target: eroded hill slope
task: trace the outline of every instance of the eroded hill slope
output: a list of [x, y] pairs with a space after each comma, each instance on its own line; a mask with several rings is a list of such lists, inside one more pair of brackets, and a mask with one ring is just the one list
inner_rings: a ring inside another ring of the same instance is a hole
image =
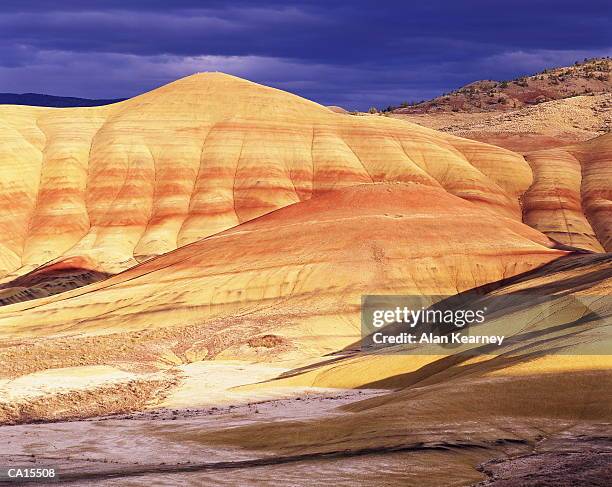
[[385, 183], [353, 186], [282, 209], [151, 260], [104, 281], [58, 295], [4, 307], [0, 315], [0, 334], [12, 344], [0, 352], [2, 369], [12, 375], [59, 367], [121, 363], [128, 357], [155, 366], [217, 358], [258, 359], [256, 352], [248, 347], [249, 339], [271, 333], [280, 338], [277, 348], [273, 346], [262, 359], [314, 356], [340, 349], [359, 337], [359, 307], [362, 294], [391, 293], [449, 295], [529, 270], [568, 253], [550, 248], [552, 244], [544, 235], [511, 218], [499, 216], [437, 188], [413, 183]]
[[77, 257], [93, 263], [96, 271], [115, 273], [142, 261], [283, 207], [339, 187], [376, 181], [411, 181], [440, 188], [503, 215], [521, 219], [518, 198], [532, 183], [531, 170], [521, 156], [498, 148], [445, 135], [418, 126], [392, 120], [346, 116], [296, 96], [220, 73], [204, 73], [185, 78], [130, 100], [104, 107], [65, 109], [0, 106], [0, 200], [5, 211], [0, 216], [0, 273], [7, 281], [48, 262]]
[[526, 157], [532, 168], [535, 176], [534, 182], [523, 198], [523, 216], [525, 223], [541, 231], [550, 237], [565, 244], [599, 252], [612, 250], [612, 133], [580, 144], [528, 153]]

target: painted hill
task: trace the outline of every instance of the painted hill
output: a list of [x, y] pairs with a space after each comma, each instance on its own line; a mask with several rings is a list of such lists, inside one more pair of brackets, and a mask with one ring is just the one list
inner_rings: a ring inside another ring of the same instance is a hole
[[[447, 135], [405, 122], [374, 116], [355, 117], [334, 113], [327, 108], [290, 94], [220, 73], [204, 73], [185, 78], [130, 100], [105, 107], [62, 109], [10, 106], [0, 107], [0, 199], [10, 211], [0, 215], [0, 304], [6, 304], [53, 294], [99, 280], [161, 254], [251, 220], [272, 211], [347, 186], [375, 182], [413, 182], [442, 189], [497, 214], [521, 221], [525, 208], [520, 208], [530, 186], [558, 162], [529, 165], [522, 156], [499, 148]], [[579, 177], [575, 167], [569, 176], [574, 191], [581, 193], [596, 179], [604, 180], [610, 159], [603, 142], [593, 150], [602, 156], [597, 169]], [[550, 233], [560, 243], [598, 251], [608, 246], [601, 221], [601, 217], [586, 239], [566, 238], [561, 230]], [[549, 214], [529, 208], [527, 222], [535, 228], [547, 229]], [[583, 222], [589, 220], [592, 204], [575, 208]]]
[[[269, 350], [268, 359], [276, 355], [291, 359], [338, 350], [354, 341], [359, 334], [359, 308], [362, 294], [415, 294], [448, 295], [527, 271], [568, 253], [550, 248], [552, 244], [544, 235], [511, 218], [499, 216], [437, 188], [413, 183], [380, 183], [349, 187], [279, 210], [151, 260], [97, 284], [48, 298], [5, 307], [0, 315], [0, 329], [5, 336], [25, 338], [46, 337], [41, 343], [7, 349], [0, 353], [3, 370], [37, 371], [51, 367], [106, 364], [145, 352], [151, 367], [170, 359], [187, 362], [218, 357], [257, 358], [256, 353], [248, 348], [248, 341], [263, 334], [273, 334], [283, 346]], [[125, 344], [134, 344], [141, 352], [126, 351]]]
[[155, 256], [250, 220], [274, 210], [349, 185], [383, 181], [414, 182], [440, 188], [499, 214], [520, 220], [519, 196], [532, 184], [532, 173], [524, 158], [511, 152], [446, 135], [412, 124], [376, 117], [348, 117], [294, 95], [219, 73], [204, 73], [185, 78], [133, 99], [105, 107], [61, 109], [9, 106], [0, 107], [0, 201], [12, 209], [0, 216], [0, 272], [6, 283], [43, 265], [68, 259], [87, 263], [87, 270], [113, 274]]
[[554, 239], [569, 245], [599, 252], [612, 250], [612, 188], [610, 184], [612, 180], [612, 133], [580, 144], [528, 153], [526, 157], [536, 175], [533, 184], [523, 197], [523, 221]]

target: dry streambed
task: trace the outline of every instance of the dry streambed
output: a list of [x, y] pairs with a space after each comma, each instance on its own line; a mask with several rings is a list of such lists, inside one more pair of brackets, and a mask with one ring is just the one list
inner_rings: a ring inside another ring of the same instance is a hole
[[278, 454], [273, 451], [251, 450], [192, 441], [176, 441], [177, 434], [185, 430], [206, 433], [257, 423], [270, 425], [270, 434], [274, 433], [273, 422], [286, 420], [305, 421], [318, 417], [345, 414], [338, 406], [380, 394], [380, 391], [350, 391], [331, 393], [311, 392], [302, 396], [248, 404], [206, 408], [152, 410], [143, 413], [77, 421], [0, 427], [0, 442], [8, 447], [2, 455], [3, 465], [53, 465], [60, 471], [63, 481], [82, 485], [155, 485], [302, 485], [307, 477], [309, 485], [327, 485], [333, 480], [336, 485], [381, 485], [382, 480], [389, 485], [493, 485], [497, 486], [552, 485], [608, 485], [599, 481], [609, 479], [612, 442], [609, 437], [601, 436], [602, 425], [567, 427], [548, 437], [483, 442], [476, 438], [466, 438], [462, 441], [437, 442], [414, 444], [408, 440], [403, 445], [304, 452], [296, 451], [292, 454]]

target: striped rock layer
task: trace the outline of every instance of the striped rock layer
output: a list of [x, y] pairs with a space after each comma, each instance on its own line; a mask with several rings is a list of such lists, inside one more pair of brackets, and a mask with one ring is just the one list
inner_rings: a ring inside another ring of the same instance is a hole
[[[363, 294], [406, 294], [451, 295], [528, 271], [566, 255], [566, 251], [552, 249], [548, 237], [508, 216], [500, 216], [438, 188], [415, 183], [372, 183], [348, 187], [287, 207], [150, 260], [100, 282], [54, 296], [4, 307], [0, 315], [0, 332], [6, 336], [115, 334], [119, 343], [131, 343], [121, 334], [162, 328], [164, 336], [150, 340], [172, 343], [173, 350], [199, 357], [220, 354], [263, 332], [275, 332], [295, 342], [295, 350], [330, 351], [348, 345], [359, 336], [359, 307]], [[137, 346], [146, 347], [147, 338], [139, 336]], [[53, 358], [65, 354], [57, 350]]]
[[524, 222], [554, 239], [566, 244], [598, 252], [612, 251], [612, 134], [608, 134], [586, 142], [561, 148], [538, 151], [527, 154], [526, 158], [532, 167], [535, 177], [533, 185], [524, 196]]
[[127, 101], [103, 107], [60, 109], [13, 106], [0, 106], [0, 272], [5, 281], [50, 262], [66, 259], [84, 259], [99, 272], [116, 273], [144, 260], [217, 233], [280, 208], [347, 186], [375, 182], [414, 182], [458, 196], [499, 215], [521, 221], [519, 198], [532, 185], [532, 171], [522, 156], [500, 148], [443, 134], [420, 126], [377, 116], [356, 116], [334, 113], [325, 107], [287, 93], [217, 72], [193, 75]]

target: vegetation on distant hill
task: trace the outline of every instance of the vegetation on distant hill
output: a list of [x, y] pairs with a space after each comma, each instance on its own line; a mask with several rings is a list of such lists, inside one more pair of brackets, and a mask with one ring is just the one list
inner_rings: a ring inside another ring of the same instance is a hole
[[600, 58], [586, 59], [571, 66], [544, 70], [536, 74], [505, 81], [483, 80], [471, 83], [459, 89], [428, 101], [404, 102], [397, 106], [390, 106], [382, 111], [404, 114], [411, 114], [449, 112], [472, 112], [505, 111], [554, 100], [583, 95], [612, 92], [612, 80], [610, 75], [612, 58]]

